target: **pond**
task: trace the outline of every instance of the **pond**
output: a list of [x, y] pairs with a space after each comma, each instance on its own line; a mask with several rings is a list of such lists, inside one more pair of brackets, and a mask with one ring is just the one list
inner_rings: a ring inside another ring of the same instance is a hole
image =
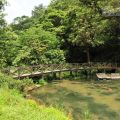
[[34, 91], [32, 91], [31, 95], [37, 99], [43, 104], [48, 105], [48, 106], [51, 105], [60, 109], [66, 112], [67, 115], [74, 120], [86, 120], [87, 117], [91, 119], [92, 120], [120, 120], [120, 80], [116, 80], [110, 81], [111, 80], [97, 81], [93, 80], [89, 81], [79, 80], [57, 80], [52, 82], [47, 85], [40, 88]]

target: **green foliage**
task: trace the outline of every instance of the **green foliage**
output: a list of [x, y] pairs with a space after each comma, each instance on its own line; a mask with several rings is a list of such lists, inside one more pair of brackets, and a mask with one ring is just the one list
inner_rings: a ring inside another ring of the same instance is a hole
[[[107, 7], [114, 7], [115, 11], [117, 9], [117, 11], [120, 7], [116, 7], [116, 9], [115, 8], [114, 6], [119, 6], [119, 2], [118, 0], [114, 1], [112, 0], [108, 1], [98, 0], [79, 0], [73, 1], [75, 0], [70, 0], [70, 2], [67, 0], [53, 0], [50, 6], [55, 12], [53, 12], [53, 13], [50, 11], [54, 17], [54, 15], [55, 13], [59, 13], [59, 15], [55, 14], [58, 18], [61, 13], [64, 17], [63, 16], [61, 20], [62, 21], [59, 25], [59, 21], [58, 23], [60, 29], [62, 26], [62, 30], [56, 33], [59, 35], [61, 42], [62, 47], [63, 49], [67, 49], [66, 51], [68, 55], [67, 57], [72, 54], [72, 50], [70, 49], [77, 49], [78, 47], [80, 48], [79, 52], [77, 52], [75, 50], [74, 54], [79, 54], [80, 51], [81, 52], [87, 55], [86, 58], [89, 63], [91, 58], [90, 51], [93, 50], [93, 55], [95, 51], [94, 48], [99, 48], [97, 47], [103, 45], [107, 42], [105, 41], [110, 41], [110, 37], [115, 33], [118, 37], [119, 33], [117, 32], [118, 33], [114, 32], [119, 31], [118, 22], [116, 22], [116, 20], [119, 21], [119, 18], [115, 20], [116, 19], [104, 19], [102, 15], [104, 11], [109, 13], [109, 10], [108, 12]], [[57, 20], [53, 17], [52, 17], [52, 21]], [[115, 21], [115, 22], [114, 26], [111, 21]], [[107, 34], [111, 31], [112, 31], [111, 34]], [[56, 29], [56, 25], [54, 28]], [[114, 38], [115, 39], [116, 39], [115, 35]], [[116, 30], [114, 31], [113, 29], [115, 29]], [[71, 58], [70, 61], [72, 61]]]
[[6, 24], [4, 18], [4, 12], [3, 14], [4, 7], [6, 3], [6, 0], [0, 0], [0, 57], [1, 55], [0, 61], [0, 65], [2, 62], [3, 64], [5, 60], [3, 59], [5, 59], [3, 55], [4, 54], [3, 51], [4, 48], [3, 39], [5, 31], [5, 26]]
[[[30, 119], [34, 120], [38, 119], [39, 120], [49, 120], [53, 119], [58, 120], [68, 120], [68, 118], [63, 113], [56, 109], [52, 107], [47, 108], [42, 106], [38, 106], [33, 100], [25, 100], [18, 90], [23, 90], [25, 86], [31, 85], [33, 84], [30, 79], [26, 79], [21, 81], [19, 80], [15, 80], [10, 77], [4, 75], [0, 73], [0, 109], [0, 119], [9, 120], [7, 119], [12, 120], [30, 120]], [[43, 85], [44, 84], [45, 86], [46, 82], [43, 80], [41, 80], [41, 84]]]
[[107, 0], [105, 1], [99, 4], [101, 4], [101, 6], [106, 13], [120, 13], [120, 1], [118, 0]]
[[[68, 18], [70, 18], [66, 20], [66, 25], [68, 26], [67, 28], [70, 32], [68, 36], [68, 40], [74, 45], [79, 46], [81, 46], [86, 53], [89, 54], [89, 48], [92, 47], [94, 47], [103, 44], [105, 41], [106, 40], [104, 36], [105, 36], [105, 29], [107, 26], [107, 20], [102, 18], [101, 14], [96, 10], [95, 5], [94, 8], [91, 4], [91, 7], [89, 4], [85, 4], [82, 2], [81, 1], [78, 5], [74, 5], [77, 7], [73, 7], [68, 13]], [[89, 57], [90, 57], [91, 56], [86, 56]], [[87, 58], [89, 59], [91, 58]], [[92, 2], [91, 3], [92, 5]], [[89, 63], [89, 60], [88, 61]]]
[[41, 21], [44, 21], [45, 14], [45, 10], [46, 10], [44, 6], [41, 4], [39, 6], [35, 6], [35, 7], [32, 11], [32, 19], [34, 23], [34, 25], [41, 23], [43, 22]]
[[0, 0], [0, 32], [1, 34], [1, 29], [5, 26], [4, 13], [3, 14], [4, 7], [6, 4], [6, 0]]
[[0, 89], [0, 118], [1, 120], [5, 119], [4, 120], [32, 120], [30, 119], [35, 120], [53, 120], [51, 119], [60, 120], [68, 120], [67, 116], [66, 118], [64, 114], [65, 113], [60, 112], [60, 111], [55, 109], [51, 107], [47, 108], [40, 106], [37, 105], [34, 101], [30, 100], [25, 100], [19, 92], [15, 90], [10, 90], [6, 88], [7, 89], [1, 88]]
[[4, 32], [1, 36], [0, 34], [0, 40], [1, 38], [0, 43], [1, 45], [0, 50], [0, 54], [1, 58], [0, 59], [0, 63], [1, 67], [9, 65], [12, 65], [12, 61], [13, 61], [16, 54], [16, 52], [18, 48], [17, 45], [18, 47], [18, 35], [14, 33], [10, 27], [6, 27], [4, 30]]
[[9, 89], [17, 89], [21, 91], [23, 91], [25, 87], [33, 84], [32, 80], [28, 79], [22, 80], [23, 81], [17, 80], [15, 80], [11, 77], [5, 75], [1, 73], [0, 74], [0, 87], [7, 86], [8, 86]]
[[27, 29], [31, 27], [32, 26], [32, 22], [34, 22], [27, 16], [21, 16], [23, 17], [18, 17], [14, 19], [13, 24], [12, 22], [11, 26], [17, 34], [18, 33], [20, 32], [18, 31], [22, 31]]
[[43, 86], [47, 84], [46, 80], [42, 79], [41, 78], [38, 82], [38, 84], [42, 85]]
[[46, 56], [48, 62], [46, 62], [51, 64], [54, 63], [59, 64], [60, 63], [64, 63], [65, 61], [64, 53], [63, 50], [57, 49], [52, 49], [54, 50], [50, 50], [45, 53], [45, 57]]
[[[20, 46], [21, 46], [14, 61], [13, 62], [14, 65], [26, 64], [30, 65], [31, 64], [50, 63], [49, 62], [55, 63], [64, 61], [64, 55], [63, 51], [59, 49], [59, 42], [58, 42], [56, 37], [55, 34], [45, 31], [40, 27], [36, 28], [37, 27], [33, 27], [23, 32], [21, 32], [19, 42]], [[54, 58], [52, 57], [51, 58], [48, 56], [55, 56]]]
[[[62, 63], [66, 61], [69, 62], [85, 62], [87, 58], [87, 62], [91, 62], [91, 60], [102, 60], [97, 55], [96, 51], [102, 53], [101, 51], [107, 51], [108, 57], [106, 58], [113, 59], [117, 59], [118, 62], [120, 58], [119, 54], [120, 50], [118, 45], [120, 38], [119, 32], [120, 28], [119, 18], [114, 17], [110, 18], [107, 18], [102, 14], [107, 13], [115, 13], [119, 14], [120, 10], [119, 4], [120, 4], [119, 0], [109, 0], [111, 1], [98, 0], [52, 0], [50, 5], [47, 8], [42, 5], [35, 6], [35, 7], [32, 11], [32, 17], [24, 16], [18, 17], [14, 19], [13, 23], [10, 25], [6, 25], [4, 18], [4, 6], [7, 2], [5, 0], [1, 0], [0, 3], [0, 57], [1, 55], [0, 62], [0, 67], [15, 65], [31, 65], [45, 63]], [[116, 43], [113, 47], [109, 48], [112, 43]], [[106, 50], [108, 49], [112, 51], [109, 55], [109, 51]], [[103, 58], [105, 57], [100, 57]]]

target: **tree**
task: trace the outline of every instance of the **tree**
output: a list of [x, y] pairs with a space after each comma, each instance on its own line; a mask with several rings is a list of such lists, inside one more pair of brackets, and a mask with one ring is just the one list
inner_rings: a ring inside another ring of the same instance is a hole
[[82, 47], [87, 54], [87, 62], [90, 63], [90, 56], [89, 51], [90, 47], [93, 47], [104, 43], [104, 32], [105, 34], [104, 28], [106, 28], [107, 24], [107, 20], [102, 20], [102, 10], [99, 4], [103, 2], [102, 0], [100, 3], [100, 0], [69, 0], [71, 1], [65, 0], [53, 0], [47, 10], [48, 21], [52, 23], [50, 30], [56, 31], [57, 35], [61, 41], [62, 49], [71, 47], [67, 45], [69, 45]]
[[3, 10], [4, 12], [4, 6], [6, 3], [6, 1], [5, 0], [1, 0], [0, 3], [0, 57], [1, 55], [0, 60], [0, 65], [2, 65], [2, 64], [5, 60], [4, 56], [3, 49], [5, 45], [5, 44], [4, 41], [5, 43], [4, 37], [5, 31], [5, 27], [6, 23], [5, 25], [4, 15]]
[[[55, 35], [52, 33], [45, 31], [40, 27], [36, 28], [37, 27], [32, 27], [26, 31], [21, 32], [19, 40], [20, 49], [19, 49], [15, 59], [13, 62], [14, 65], [20, 65], [24, 64], [29, 65], [33, 64], [48, 63], [60, 62], [64, 62], [64, 57], [63, 50], [62, 52], [59, 48], [59, 44], [57, 40]], [[55, 57], [50, 57], [50, 56], [54, 56]], [[59, 56], [61, 57], [56, 57]], [[56, 59], [58, 60], [53, 60]]]
[[45, 13], [46, 8], [41, 4], [39, 5], [34, 7], [34, 9], [32, 11], [32, 18], [39, 20], [39, 22], [43, 21], [43, 20]]
[[90, 63], [90, 53], [89, 51], [91, 47], [94, 47], [103, 44], [105, 41], [106, 40], [104, 34], [105, 36], [105, 28], [107, 27], [107, 23], [108, 21], [102, 18], [100, 10], [101, 9], [95, 8], [94, 2], [89, 1], [89, 3], [83, 3], [83, 1], [81, 1], [78, 5], [69, 11], [68, 16], [66, 22], [67, 26], [68, 26], [66, 31], [70, 31], [68, 39], [69, 39], [69, 41], [73, 43], [73, 45], [84, 47], [85, 53], [86, 51], [87, 58], [87, 62]]
[[[110, 54], [108, 54], [108, 59], [109, 57], [110, 61], [115, 62], [119, 62], [120, 60], [120, 54], [119, 56], [120, 50], [120, 33], [119, 35], [120, 27], [120, 21], [119, 23], [120, 19], [120, 1], [118, 0], [111, 0], [109, 1], [107, 6], [104, 6], [104, 13], [105, 15], [103, 16], [107, 16], [104, 18], [108, 19], [108, 25], [107, 29], [106, 36], [109, 36], [109, 38], [106, 43], [106, 44], [109, 48], [109, 50], [108, 50]], [[103, 6], [102, 7], [103, 9]]]
[[[101, 6], [101, 7], [105, 12], [110, 13], [120, 13], [120, 1], [118, 0], [108, 0], [110, 1], [106, 0], [108, 1], [102, 3]], [[104, 4], [103, 5], [103, 3], [104, 3]]]
[[0, 0], [0, 29], [3, 28], [4, 24], [5, 26], [4, 14], [3, 12], [4, 8], [5, 3], [6, 5], [6, 0]]
[[[0, 60], [7, 65], [26, 65], [46, 63], [60, 63], [65, 61], [65, 57], [69, 62], [85, 62], [87, 57], [87, 62], [90, 63], [92, 58], [91, 53], [94, 54], [97, 47], [110, 42], [114, 40], [119, 42], [120, 37], [119, 34], [119, 19], [115, 17], [110, 18], [103, 16], [106, 11], [109, 13], [111, 9], [115, 11], [117, 10], [119, 11], [117, 3], [118, 0], [113, 1], [113, 0], [108, 1], [100, 0], [52, 0], [50, 5], [47, 7], [42, 6], [44, 5], [39, 5], [34, 8], [32, 12], [32, 17], [24, 16], [18, 17], [14, 19], [13, 23], [9, 26], [5, 26], [5, 22], [1, 22], [0, 33], [1, 31], [0, 40], [0, 55], [2, 56]], [[4, 20], [3, 10], [1, 15], [0, 20]], [[75, 55], [75, 54], [81, 54], [77, 57]], [[106, 49], [109, 47], [107, 45]], [[77, 60], [78, 58], [82, 60]], [[83, 56], [81, 58], [79, 56]], [[74, 57], [74, 61], [72, 57]]]
[[5, 61], [1, 64], [5, 64], [3, 65], [7, 66], [10, 65], [8, 66], [12, 65], [12, 63], [15, 58], [16, 53], [18, 48], [18, 36], [19, 35], [15, 34], [15, 31], [14, 33], [10, 27], [6, 27], [5, 29], [5, 33], [4, 33], [2, 38], [4, 41], [3, 42], [3, 46], [1, 51], [3, 56], [2, 59]]
[[22, 17], [17, 17], [12, 21], [14, 22], [10, 24], [12, 25], [10, 25], [15, 32], [19, 34], [19, 32], [30, 28], [33, 24], [32, 21], [32, 19], [27, 16], [20, 16]]

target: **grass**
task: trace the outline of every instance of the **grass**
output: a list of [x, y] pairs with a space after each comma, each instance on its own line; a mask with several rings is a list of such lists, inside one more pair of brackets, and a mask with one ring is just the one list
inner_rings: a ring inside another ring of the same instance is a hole
[[[28, 79], [22, 81], [18, 80], [15, 80], [8, 76], [4, 75], [0, 73], [0, 120], [69, 120], [69, 118], [65, 116], [64, 112], [61, 111], [61, 110], [53, 108], [54, 107], [47, 107], [37, 104], [35, 101], [26, 99], [23, 96], [24, 91], [24, 87], [27, 86], [34, 84]], [[46, 82], [42, 81], [42, 85], [43, 84]]]
[[52, 107], [46, 108], [48, 107], [39, 106], [32, 100], [28, 100], [24, 99], [22, 95], [16, 90], [15, 89], [11, 90], [7, 88], [0, 88], [0, 109], [1, 107], [0, 112], [0, 120], [68, 120], [67, 116], [66, 118], [63, 112], [61, 112], [58, 110]]

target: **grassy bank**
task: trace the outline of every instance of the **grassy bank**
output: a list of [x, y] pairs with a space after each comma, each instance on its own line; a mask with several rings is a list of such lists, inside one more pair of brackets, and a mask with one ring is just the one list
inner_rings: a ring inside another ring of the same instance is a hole
[[20, 91], [24, 89], [25, 86], [31, 84], [29, 80], [27, 80], [23, 82], [18, 80], [19, 81], [14, 80], [11, 78], [4, 75], [0, 73], [0, 109], [0, 120], [68, 120], [68, 119], [64, 114], [64, 113], [52, 107], [47, 107], [49, 108], [42, 106], [38, 106], [37, 103], [32, 100], [26, 100], [20, 92]]

